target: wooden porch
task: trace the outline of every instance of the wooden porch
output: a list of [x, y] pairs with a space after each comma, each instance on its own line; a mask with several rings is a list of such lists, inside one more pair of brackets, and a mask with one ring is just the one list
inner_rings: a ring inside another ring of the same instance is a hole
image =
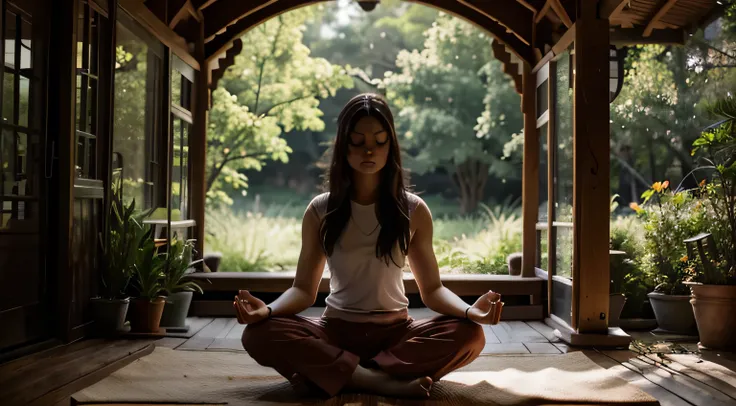
[[[486, 345], [480, 357], [528, 357], [561, 355], [572, 352], [580, 352], [608, 373], [633, 385], [654, 397], [662, 406], [731, 405], [736, 403], [736, 358], [733, 354], [709, 352], [698, 353], [696, 343], [676, 336], [655, 336], [647, 332], [630, 332], [637, 340], [635, 350], [618, 350], [570, 347], [561, 341], [553, 329], [538, 321], [510, 321], [494, 326], [485, 326]], [[56, 348], [19, 359], [0, 367], [0, 380], [5, 383], [0, 390], [3, 405], [43, 405], [96, 404], [92, 403], [78, 403], [73, 400], [76, 393], [102, 380], [115, 371], [152, 352], [154, 347], [209, 353], [243, 353], [240, 337], [245, 326], [238, 324], [234, 318], [190, 318], [187, 323], [197, 326], [199, 332], [188, 338], [167, 337], [160, 339], [125, 340], [90, 340]], [[340, 406], [346, 402], [361, 404], [374, 404], [377, 400], [385, 404], [405, 404], [398, 401], [361, 394], [344, 394], [323, 404]], [[411, 309], [410, 313], [414, 318], [432, 317], [433, 311], [426, 309]], [[307, 316], [319, 316], [324, 308], [311, 308], [301, 314]], [[647, 354], [644, 346], [667, 341]], [[411, 403], [414, 404], [438, 404], [433, 401]], [[188, 371], [181, 371], [183, 379]]]

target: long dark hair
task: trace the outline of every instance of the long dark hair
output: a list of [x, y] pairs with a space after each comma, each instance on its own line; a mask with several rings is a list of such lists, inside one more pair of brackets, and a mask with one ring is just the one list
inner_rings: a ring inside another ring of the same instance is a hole
[[372, 116], [379, 120], [389, 134], [390, 145], [386, 165], [380, 171], [379, 197], [377, 203], [377, 217], [381, 228], [376, 245], [376, 257], [384, 259], [388, 266], [389, 259], [399, 266], [393, 256], [394, 249], [397, 245], [403, 255], [407, 256], [410, 237], [410, 228], [407, 192], [405, 188], [405, 174], [402, 167], [400, 150], [398, 145], [393, 116], [387, 102], [382, 96], [370, 92], [353, 97], [345, 106], [339, 115], [337, 134], [333, 147], [333, 153], [326, 180], [329, 193], [327, 211], [320, 228], [320, 237], [323, 249], [329, 257], [332, 253], [335, 245], [351, 216], [351, 196], [353, 191], [352, 170], [347, 160], [349, 137], [357, 122], [363, 117]]

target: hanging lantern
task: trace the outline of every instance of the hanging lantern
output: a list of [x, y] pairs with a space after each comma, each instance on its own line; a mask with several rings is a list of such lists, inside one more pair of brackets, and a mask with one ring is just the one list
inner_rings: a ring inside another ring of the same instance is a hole
[[375, 9], [380, 0], [358, 0], [358, 3], [363, 10], [366, 11], [371, 11]]
[[627, 51], [627, 48], [618, 49], [614, 46], [611, 46], [609, 52], [609, 103], [613, 102], [620, 92], [623, 85], [624, 77], [624, 62]]

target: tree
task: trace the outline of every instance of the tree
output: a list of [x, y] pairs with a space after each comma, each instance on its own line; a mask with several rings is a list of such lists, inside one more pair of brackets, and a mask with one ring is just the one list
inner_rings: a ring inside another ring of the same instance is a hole
[[210, 113], [207, 162], [208, 169], [207, 182], [208, 198], [230, 202], [226, 188], [236, 189], [247, 188], [247, 178], [243, 170], [259, 170], [269, 160], [287, 161], [291, 150], [280, 135], [293, 131], [320, 131], [324, 129], [320, 100], [334, 95], [338, 89], [353, 87], [353, 80], [348, 74], [349, 68], [331, 64], [326, 59], [311, 57], [309, 49], [302, 42], [305, 20], [315, 11], [306, 8], [284, 14], [254, 28], [243, 37], [245, 51], [236, 58], [234, 65], [225, 73], [213, 95], [213, 107]]
[[386, 74], [379, 87], [386, 90], [389, 99], [398, 108], [397, 127], [401, 135], [408, 169], [420, 174], [441, 169], [450, 175], [459, 193], [461, 214], [473, 212], [482, 198], [489, 175], [507, 174], [509, 165], [502, 158], [504, 145], [522, 126], [519, 95], [515, 93], [509, 77], [501, 72], [500, 63], [491, 56], [491, 38], [463, 21], [441, 13], [427, 33], [423, 51], [401, 51], [396, 62], [400, 72]]

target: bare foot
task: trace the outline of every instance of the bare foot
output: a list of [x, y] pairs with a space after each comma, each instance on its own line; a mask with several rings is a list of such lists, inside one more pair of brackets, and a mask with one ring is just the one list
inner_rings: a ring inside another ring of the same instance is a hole
[[371, 369], [367, 369], [361, 366], [358, 366], [352, 376], [348, 385], [353, 388], [357, 389], [370, 391], [382, 395], [396, 397], [417, 397], [426, 398], [430, 396], [430, 391], [433, 383], [432, 379], [428, 377], [424, 377], [412, 380], [401, 380], [394, 378], [382, 371]]

